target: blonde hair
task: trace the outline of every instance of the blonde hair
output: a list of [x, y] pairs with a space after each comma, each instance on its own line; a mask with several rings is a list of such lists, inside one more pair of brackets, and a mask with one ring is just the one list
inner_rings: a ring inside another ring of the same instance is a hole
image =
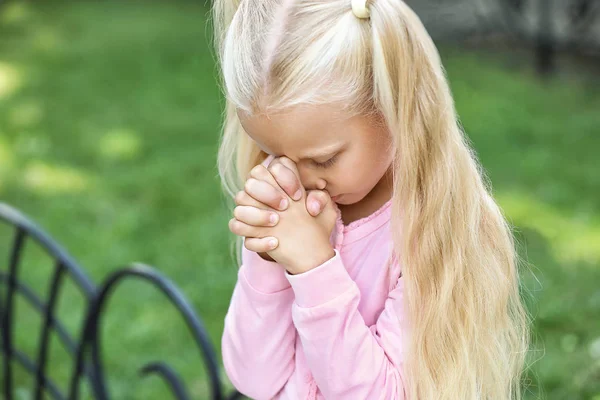
[[450, 90], [437, 49], [418, 17], [402, 0], [374, 0], [369, 2], [370, 19], [359, 19], [352, 13], [351, 0], [214, 0], [215, 38], [227, 101], [225, 124], [218, 158], [219, 170], [225, 191], [232, 197], [241, 188], [250, 169], [266, 157], [242, 129], [235, 109], [253, 113], [277, 112], [301, 104], [338, 103], [355, 113], [380, 113], [393, 137], [394, 149], [394, 185], [392, 220], [394, 248], [402, 267], [410, 332], [404, 370], [406, 392], [408, 399], [520, 399], [522, 375], [529, 346], [529, 318], [520, 295], [519, 265], [511, 230], [491, 194], [491, 188], [459, 124]]

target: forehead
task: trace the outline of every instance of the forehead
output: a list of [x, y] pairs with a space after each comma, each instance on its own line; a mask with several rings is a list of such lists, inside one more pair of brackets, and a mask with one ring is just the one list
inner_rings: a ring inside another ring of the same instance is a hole
[[350, 141], [353, 135], [357, 133], [356, 118], [340, 108], [330, 105], [317, 106], [313, 105], [301, 105], [287, 111], [268, 115], [250, 115], [238, 110], [239, 119], [246, 133], [267, 153], [277, 155], [285, 155], [291, 158], [307, 158], [311, 155], [326, 154], [328, 150], [333, 151]]

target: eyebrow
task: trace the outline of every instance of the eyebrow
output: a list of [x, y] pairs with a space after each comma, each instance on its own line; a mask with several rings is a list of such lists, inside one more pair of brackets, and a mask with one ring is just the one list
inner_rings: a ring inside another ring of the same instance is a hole
[[311, 152], [305, 154], [303, 158], [306, 159], [310, 159], [321, 158], [327, 156], [331, 156], [341, 151], [346, 146], [344, 145], [335, 145], [337, 146], [332, 146], [324, 150]]
[[[335, 146], [331, 146], [323, 150], [311, 152], [306, 153], [301, 159], [312, 159], [321, 158], [327, 156], [332, 156], [337, 153], [343, 150], [347, 146], [344, 144], [340, 145], [336, 144]], [[277, 157], [283, 156], [281, 154], [266, 151], [266, 149], [259, 145], [262, 151], [268, 154]]]

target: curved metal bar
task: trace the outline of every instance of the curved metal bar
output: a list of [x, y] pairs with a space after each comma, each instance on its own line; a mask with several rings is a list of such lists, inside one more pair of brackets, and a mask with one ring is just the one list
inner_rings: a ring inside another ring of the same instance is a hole
[[[5, 222], [15, 227], [17, 232], [22, 236], [21, 241], [29, 237], [38, 243], [52, 259], [56, 261], [62, 266], [63, 272], [67, 272], [81, 291], [88, 303], [95, 297], [96, 287], [70, 255], [45, 232], [19, 211], [9, 205], [0, 202], [0, 222]], [[22, 252], [22, 245], [16, 241], [12, 248], [11, 268], [8, 275], [2, 274], [8, 284], [8, 289], [3, 310], [1, 331], [4, 350], [6, 354], [4, 358], [4, 392], [7, 399], [12, 393], [12, 384], [10, 364], [12, 353], [11, 335], [10, 331], [12, 316], [12, 303], [15, 289], [24, 294], [26, 299], [38, 310], [46, 314], [46, 308], [33, 291], [16, 280], [16, 274], [17, 262]], [[75, 345], [65, 330], [51, 314], [50, 316], [51, 324], [55, 327], [60, 338], [67, 351], [74, 353]], [[86, 376], [90, 372], [87, 363], [82, 365], [82, 371]], [[90, 375], [90, 381], [93, 389], [95, 382], [92, 375]]]
[[[31, 289], [20, 281], [15, 280], [15, 290], [19, 293], [38, 311], [42, 314], [47, 314], [47, 307]], [[66, 330], [63, 325], [52, 316], [50, 316], [51, 325], [55, 328], [58, 335], [65, 348], [69, 353], [74, 354], [76, 349], [75, 343]], [[7, 280], [6, 274], [0, 272], [0, 282]]]
[[72, 376], [70, 388], [70, 398], [76, 398], [80, 372], [83, 361], [83, 354], [88, 344], [91, 346], [92, 364], [98, 386], [97, 399], [104, 400], [109, 399], [108, 390], [105, 384], [100, 352], [99, 321], [105, 303], [110, 294], [118, 283], [129, 277], [138, 277], [150, 282], [169, 298], [183, 316], [193, 336], [196, 343], [202, 351], [202, 355], [210, 378], [212, 393], [212, 399], [217, 400], [222, 399], [222, 392], [219, 377], [219, 371], [215, 353], [201, 321], [183, 295], [171, 281], [155, 270], [143, 264], [135, 264], [115, 272], [108, 277], [101, 286], [96, 297], [91, 304], [88, 310], [81, 343], [78, 351], [76, 368]]
[[161, 376], [166, 381], [172, 392], [178, 400], [189, 400], [190, 398], [185, 390], [185, 386], [174, 370], [170, 366], [165, 363], [161, 362], [153, 362], [155, 363], [150, 363], [143, 367], [139, 373], [143, 376], [147, 376], [151, 374], [157, 374]]
[[[36, 374], [37, 369], [36, 366], [30, 358], [26, 354], [13, 348], [12, 357], [32, 375]], [[62, 400], [67, 400], [64, 396], [60, 391], [58, 387], [52, 380], [45, 376], [42, 376], [43, 384], [49, 394], [55, 399]], [[5, 399], [12, 399], [12, 391], [9, 396], [3, 398]]]
[[82, 268], [78, 265], [72, 257], [45, 232], [19, 211], [12, 207], [4, 203], [0, 202], [0, 220], [3, 220], [23, 231], [43, 247], [50, 255], [61, 263], [83, 293], [89, 300], [95, 295], [96, 287], [89, 277], [84, 273]]
[[[16, 360], [28, 371], [36, 376], [36, 399], [41, 397], [43, 389], [55, 399], [62, 400], [77, 400], [80, 380], [83, 374], [88, 378], [93, 399], [108, 399], [100, 355], [99, 321], [103, 310], [104, 304], [118, 282], [127, 277], [139, 277], [151, 283], [162, 291], [183, 315], [196, 343], [200, 348], [211, 382], [212, 398], [216, 400], [223, 399], [215, 353], [200, 319], [195, 313], [189, 303], [173, 283], [152, 268], [142, 264], [136, 264], [110, 275], [99, 290], [67, 252], [25, 216], [15, 209], [0, 202], [0, 222], [4, 221], [15, 227], [16, 233], [11, 252], [9, 273], [0, 272], [0, 289], [7, 288], [7, 292], [0, 296], [0, 351], [5, 353], [2, 363], [4, 367], [4, 398], [8, 399], [12, 398], [12, 377], [11, 360]], [[56, 261], [56, 267], [50, 287], [50, 296], [47, 305], [27, 286], [16, 278], [25, 242], [29, 235]], [[23, 353], [13, 348], [12, 333], [15, 294], [21, 294], [34, 308], [45, 316], [45, 320], [37, 360], [37, 366]], [[62, 283], [67, 274], [71, 277], [82, 292], [87, 302], [86, 317], [80, 331], [80, 341], [76, 344], [53, 314]], [[63, 345], [68, 352], [75, 355], [74, 369], [70, 379], [69, 397], [62, 394], [56, 384], [45, 375], [47, 359], [49, 333], [51, 328], [55, 329]], [[174, 371], [165, 363], [152, 363], [145, 366], [140, 373], [144, 375], [155, 373], [161, 375], [167, 382], [178, 399], [188, 399], [184, 384]], [[226, 397], [230, 400], [245, 398], [238, 391]], [[92, 363], [91, 367], [85, 359], [91, 349]]]
[[13, 330], [14, 293], [16, 289], [16, 279], [18, 267], [20, 259], [21, 251], [25, 243], [26, 233], [22, 228], [17, 228], [10, 258], [7, 296], [2, 315], [2, 337], [3, 347], [5, 354], [3, 361], [4, 394], [6, 399], [11, 399], [13, 383], [12, 380], [13, 379], [11, 358], [14, 352], [12, 340]]
[[[15, 292], [20, 294], [38, 311], [42, 314], [46, 315], [48, 311], [46, 306], [40, 299], [28, 286], [17, 280], [15, 280]], [[50, 321], [51, 327], [53, 327], [59, 338], [64, 348], [69, 354], [74, 355], [77, 347], [74, 341], [68, 333], [64, 326], [59, 321], [55, 319], [53, 315], [50, 315]], [[89, 365], [83, 364], [83, 372], [88, 378], [92, 379], [92, 372]], [[0, 272], [0, 284], [8, 280], [7, 274]], [[11, 356], [7, 352], [5, 359], [9, 360]], [[3, 345], [0, 349], [1, 350], [5, 351]]]
[[50, 287], [50, 295], [46, 309], [44, 320], [44, 326], [40, 338], [40, 345], [38, 353], [37, 364], [38, 368], [37, 371], [35, 400], [41, 400], [43, 391], [44, 375], [46, 368], [49, 341], [50, 329], [53, 322], [53, 312], [55, 308], [58, 291], [62, 282], [64, 274], [64, 268], [58, 260]]

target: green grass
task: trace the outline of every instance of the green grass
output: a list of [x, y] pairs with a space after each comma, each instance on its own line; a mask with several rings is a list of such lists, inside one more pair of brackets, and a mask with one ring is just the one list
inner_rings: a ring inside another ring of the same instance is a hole
[[[203, 318], [219, 355], [223, 320], [235, 280], [236, 268], [229, 255], [228, 213], [220, 195], [215, 162], [222, 101], [218, 91], [206, 24], [207, 6], [190, 2], [12, 2], [0, 7], [0, 199], [21, 208], [70, 251], [96, 283], [112, 271], [135, 260], [156, 266], [179, 286]], [[590, 76], [541, 82], [526, 68], [507, 68], [501, 58], [446, 49], [443, 55], [462, 121], [493, 183], [494, 193], [516, 230], [522, 249], [538, 280], [527, 274], [523, 277], [532, 295], [528, 301], [535, 317], [536, 350], [530, 374], [533, 398], [597, 400], [600, 396], [600, 174], [597, 155], [600, 148], [600, 87]], [[103, 323], [103, 346], [111, 392], [117, 398], [166, 399], [165, 385], [156, 378], [140, 379], [135, 370], [145, 362], [164, 358], [183, 376], [194, 398], [206, 397], [206, 383], [202, 360], [178, 315], [156, 291], [141, 282], [124, 282], [110, 302]], [[42, 294], [46, 293], [52, 264], [29, 242], [21, 278]], [[41, 321], [23, 300], [18, 302], [17, 345], [28, 354], [33, 355]], [[59, 301], [59, 316], [76, 336], [83, 312], [80, 294], [69, 284]], [[64, 387], [71, 367], [55, 340], [52, 350], [51, 375]], [[29, 379], [20, 370], [16, 378], [21, 398], [28, 398]], [[0, 243], [8, 243], [8, 230], [0, 226]], [[6, 260], [7, 245], [0, 245], [0, 259]]]

